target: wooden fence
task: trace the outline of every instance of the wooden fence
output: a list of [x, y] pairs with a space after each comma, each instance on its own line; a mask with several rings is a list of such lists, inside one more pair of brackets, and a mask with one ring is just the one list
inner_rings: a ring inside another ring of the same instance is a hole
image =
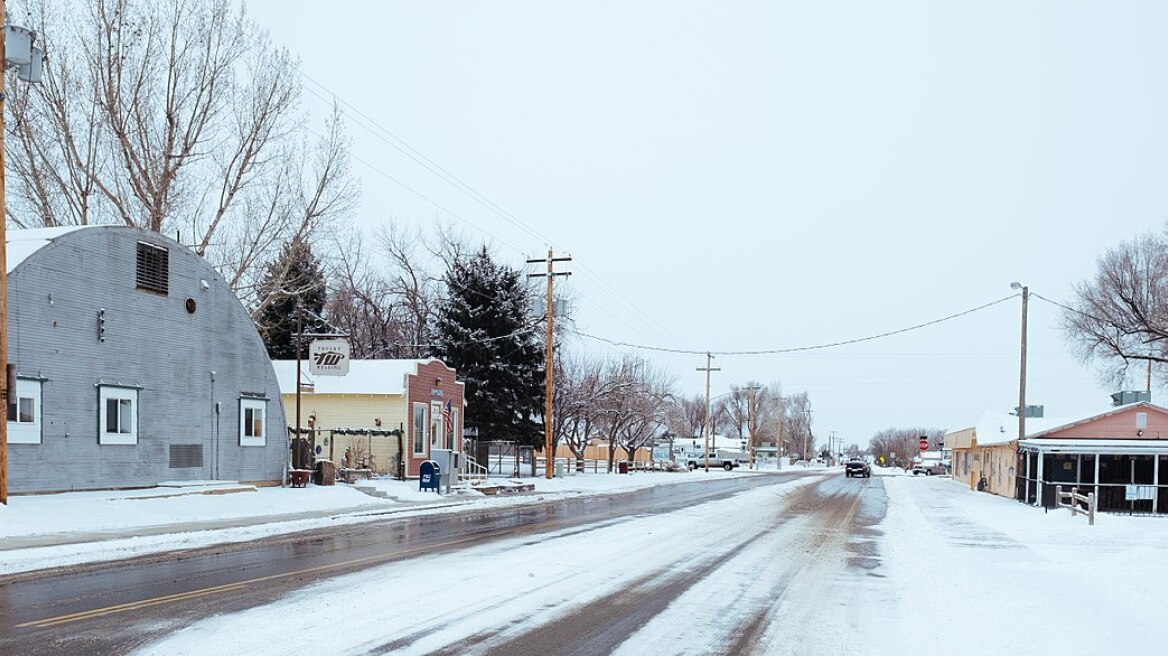
[[[1080, 512], [1087, 515], [1089, 525], [1094, 525], [1094, 522], [1097, 505], [1096, 494], [1092, 492], [1086, 495], [1079, 494], [1077, 487], [1071, 488], [1071, 492], [1062, 492], [1062, 486], [1056, 486], [1055, 490], [1056, 494], [1056, 505], [1061, 508], [1066, 508], [1070, 509], [1073, 517]], [[1084, 504], [1085, 508], [1080, 508], [1080, 504]]]

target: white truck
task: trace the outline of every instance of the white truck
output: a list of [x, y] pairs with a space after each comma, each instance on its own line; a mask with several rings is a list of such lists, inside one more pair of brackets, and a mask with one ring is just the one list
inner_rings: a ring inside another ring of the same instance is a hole
[[[710, 468], [720, 468], [730, 471], [739, 466], [738, 457], [740, 453], [730, 450], [719, 449], [710, 452], [709, 463]], [[695, 452], [685, 452], [678, 459], [678, 464], [683, 464], [691, 470], [706, 467], [705, 453], [700, 450]]]

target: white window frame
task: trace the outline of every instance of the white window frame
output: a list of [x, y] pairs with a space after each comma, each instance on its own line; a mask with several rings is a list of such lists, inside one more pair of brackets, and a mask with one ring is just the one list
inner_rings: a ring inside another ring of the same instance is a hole
[[[428, 419], [428, 404], [422, 403], [413, 403], [411, 420], [411, 424], [413, 433], [412, 438], [412, 447], [414, 455], [424, 455], [428, 452], [425, 450], [427, 442], [427, 431], [429, 423]], [[421, 410], [421, 415], [419, 418], [419, 410]]]
[[[244, 447], [261, 447], [266, 446], [266, 430], [268, 426], [268, 399], [241, 397], [239, 401], [239, 446]], [[254, 414], [258, 410], [262, 415], [260, 419], [260, 430], [258, 435], [248, 434], [252, 423], [247, 420], [250, 411], [254, 422]]]
[[[139, 388], [104, 385], [99, 385], [98, 430], [99, 445], [138, 445]], [[119, 401], [119, 423], [117, 432], [107, 432], [108, 408], [109, 402], [114, 400]], [[123, 412], [124, 402], [128, 402], [128, 412]], [[123, 423], [122, 418], [128, 420]], [[122, 425], [128, 422], [128, 426]]]
[[[12, 444], [42, 444], [42, 380], [18, 379], [15, 386], [16, 412], [16, 419], [7, 421], [7, 430], [8, 442]], [[20, 421], [20, 415], [22, 401], [32, 405], [32, 421]]]

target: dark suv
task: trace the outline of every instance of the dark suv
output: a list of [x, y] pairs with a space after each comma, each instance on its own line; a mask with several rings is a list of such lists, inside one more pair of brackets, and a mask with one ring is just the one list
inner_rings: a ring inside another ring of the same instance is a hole
[[867, 478], [871, 476], [871, 470], [869, 464], [862, 460], [858, 459], [851, 459], [845, 465], [845, 475], [848, 477], [855, 477], [859, 476]]

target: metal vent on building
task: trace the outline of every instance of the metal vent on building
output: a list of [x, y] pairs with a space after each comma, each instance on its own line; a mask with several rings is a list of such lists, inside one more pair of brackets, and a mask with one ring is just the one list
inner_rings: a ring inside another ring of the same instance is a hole
[[197, 468], [203, 466], [203, 446], [200, 444], [174, 444], [170, 446], [170, 455], [169, 468]]
[[137, 242], [137, 287], [142, 289], [168, 295], [169, 287], [169, 253], [167, 249], [151, 244], [143, 242]]

